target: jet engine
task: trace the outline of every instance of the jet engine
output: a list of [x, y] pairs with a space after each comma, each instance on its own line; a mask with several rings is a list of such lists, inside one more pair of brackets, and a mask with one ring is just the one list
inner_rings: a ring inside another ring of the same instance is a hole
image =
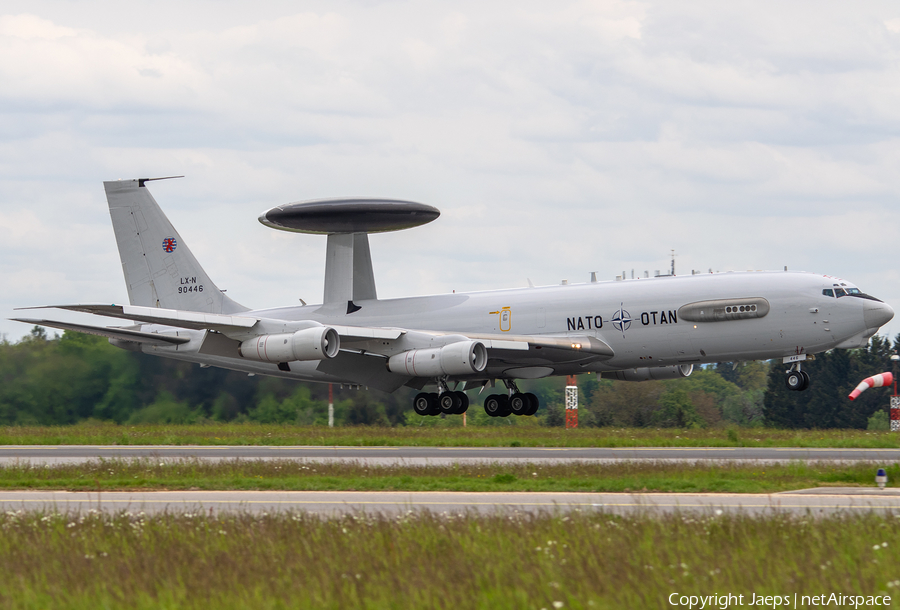
[[625, 381], [640, 381], [653, 380], [672, 379], [688, 377], [692, 373], [693, 365], [678, 365], [658, 367], [647, 367], [617, 371], [605, 371], [601, 373], [602, 378], [622, 380]]
[[395, 355], [388, 360], [388, 368], [391, 372], [418, 377], [432, 377], [446, 375], [464, 375], [481, 372], [485, 369], [487, 362], [487, 352], [483, 343], [469, 340], [456, 342], [440, 348], [416, 349]]
[[338, 354], [340, 347], [340, 340], [336, 330], [329, 327], [320, 326], [301, 330], [291, 333], [262, 335], [241, 343], [238, 350], [241, 357], [253, 360], [274, 363], [330, 359]]

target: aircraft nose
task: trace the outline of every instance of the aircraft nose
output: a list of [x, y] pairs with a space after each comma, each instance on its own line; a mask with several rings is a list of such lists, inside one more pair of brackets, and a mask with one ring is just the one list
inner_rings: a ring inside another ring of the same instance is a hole
[[865, 324], [868, 329], [876, 329], [882, 326], [891, 320], [894, 316], [894, 311], [888, 304], [878, 301], [869, 301], [867, 300], [864, 307], [864, 320]]

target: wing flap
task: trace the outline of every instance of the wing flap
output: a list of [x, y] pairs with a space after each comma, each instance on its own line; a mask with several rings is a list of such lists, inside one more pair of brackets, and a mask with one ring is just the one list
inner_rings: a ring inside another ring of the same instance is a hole
[[567, 336], [563, 337], [516, 335], [503, 335], [472, 333], [464, 333], [466, 337], [482, 341], [487, 348], [501, 350], [527, 350], [531, 347], [549, 348], [582, 353], [607, 359], [612, 358], [615, 354], [614, 350], [607, 343], [593, 336]]
[[67, 330], [133, 342], [155, 345], [177, 345], [189, 342], [191, 338], [155, 333], [149, 333], [122, 328], [112, 327], [101, 327], [42, 319], [14, 318], [12, 320], [35, 325]]
[[360, 339], [364, 340], [373, 339], [396, 340], [407, 331], [401, 329], [366, 327], [357, 327], [333, 325], [327, 325], [336, 330], [342, 338], [356, 339]]

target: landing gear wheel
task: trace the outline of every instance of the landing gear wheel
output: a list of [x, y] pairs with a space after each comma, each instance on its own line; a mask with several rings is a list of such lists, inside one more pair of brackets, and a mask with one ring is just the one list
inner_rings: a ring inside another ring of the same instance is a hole
[[484, 406], [484, 410], [487, 415], [491, 417], [496, 417], [498, 413], [502, 410], [502, 406], [500, 400], [500, 396], [491, 394], [485, 399]]
[[528, 410], [524, 414], [527, 416], [531, 416], [535, 414], [539, 408], [539, 399], [535, 394], [531, 393], [525, 393], [524, 395], [529, 401], [530, 405]]
[[[509, 414], [508, 409], [508, 399], [505, 395], [495, 394], [493, 395], [489, 395], [485, 400], [484, 409], [487, 414], [492, 417], [504, 417]], [[506, 411], [506, 415], [502, 414]]]
[[423, 416], [432, 415], [433, 405], [432, 394], [426, 393], [419, 393], [415, 398], [413, 402], [413, 407], [416, 414]]
[[460, 404], [459, 408], [455, 412], [455, 414], [462, 414], [466, 412], [468, 408], [469, 404], [469, 398], [464, 392], [458, 391], [453, 393], [459, 397]]
[[810, 383], [810, 378], [809, 374], [805, 371], [800, 370], [800, 372], [803, 377], [803, 384], [801, 388], [797, 391], [804, 391], [809, 387]]
[[499, 395], [502, 403], [502, 410], [498, 414], [499, 417], [507, 417], [513, 413], [509, 404], [509, 397], [505, 395]]
[[799, 391], [804, 389], [804, 379], [803, 375], [801, 371], [792, 371], [787, 374], [786, 381], [786, 385], [789, 390], [794, 391]]
[[530, 402], [524, 394], [516, 393], [509, 398], [509, 407], [512, 414], [519, 416], [526, 415], [531, 406]]
[[461, 400], [456, 392], [448, 391], [440, 395], [439, 400], [439, 407], [441, 412], [445, 414], [456, 414], [461, 406], [462, 401]]

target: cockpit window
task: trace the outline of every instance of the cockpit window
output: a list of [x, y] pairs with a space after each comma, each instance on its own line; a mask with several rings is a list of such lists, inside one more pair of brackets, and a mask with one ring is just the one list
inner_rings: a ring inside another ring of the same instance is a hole
[[858, 288], [848, 286], [844, 283], [842, 283], [840, 288], [836, 283], [833, 289], [823, 289], [822, 293], [826, 296], [834, 296], [838, 298], [845, 296], [851, 296], [879, 302], [881, 302], [879, 299], [861, 292]]

